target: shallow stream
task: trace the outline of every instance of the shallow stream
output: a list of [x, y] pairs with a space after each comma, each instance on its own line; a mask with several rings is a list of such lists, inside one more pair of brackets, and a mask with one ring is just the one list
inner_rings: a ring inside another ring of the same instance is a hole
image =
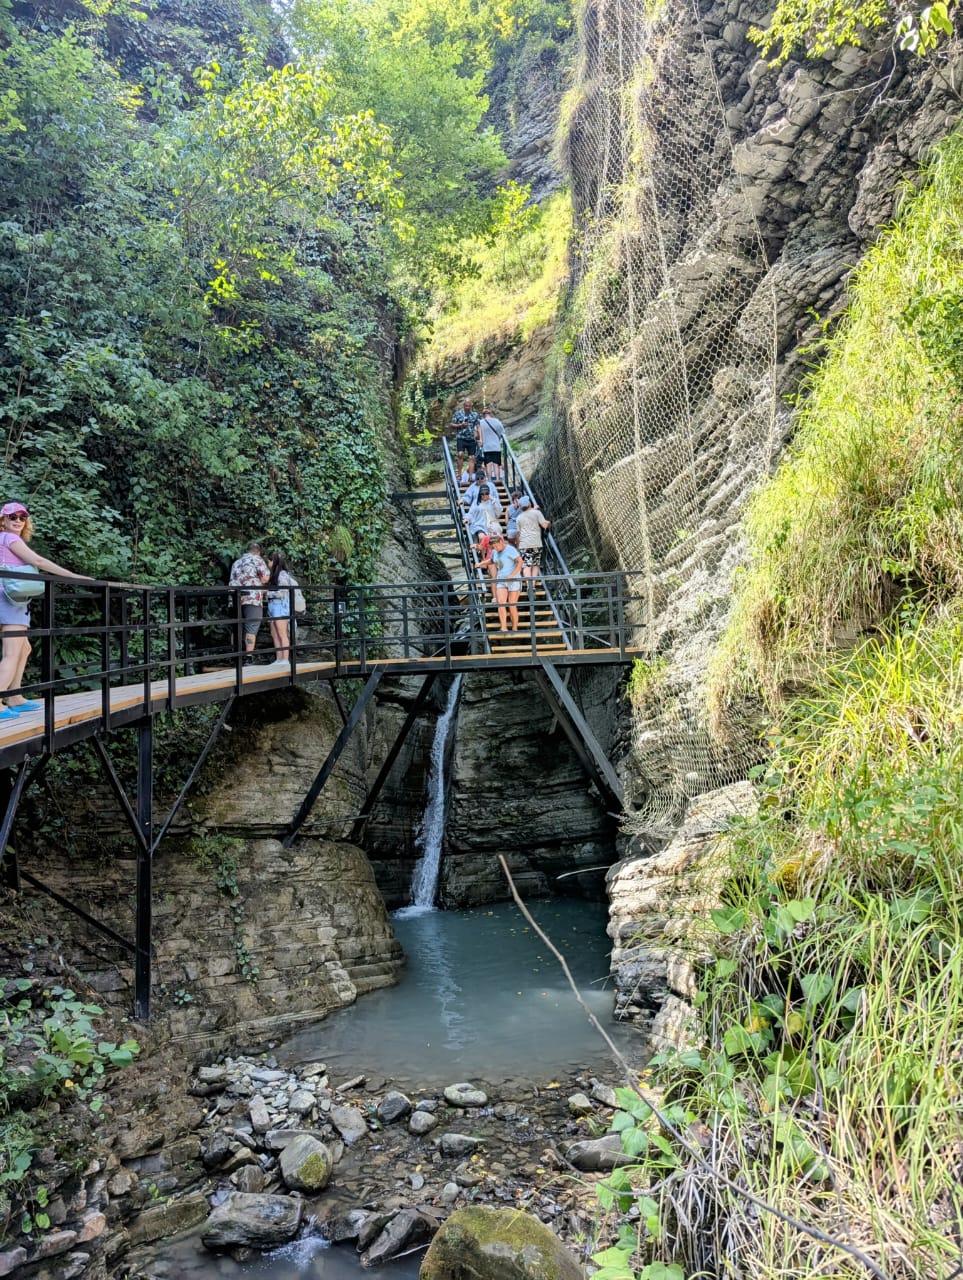
[[[512, 903], [455, 912], [412, 909], [396, 913], [393, 923], [408, 960], [399, 985], [370, 994], [272, 1050], [282, 1065], [324, 1060], [333, 1084], [364, 1073], [372, 1086], [384, 1081], [418, 1096], [429, 1095], [446, 1084], [467, 1080], [495, 1085], [511, 1079], [545, 1083], [571, 1072], [616, 1074], [608, 1050], [573, 995], [557, 962]], [[196, 1236], [172, 1241], [155, 1260], [152, 1276], [189, 1280], [358, 1280], [364, 1273], [351, 1246], [328, 1248], [315, 1237], [242, 1264], [204, 1250]], [[609, 944], [605, 934], [606, 904], [573, 899], [552, 899], [531, 904], [532, 915], [566, 957], [583, 998], [615, 1041], [628, 1044], [632, 1033], [611, 1023], [612, 995], [605, 990]], [[381, 1269], [387, 1280], [410, 1280], [417, 1275], [423, 1252]]]

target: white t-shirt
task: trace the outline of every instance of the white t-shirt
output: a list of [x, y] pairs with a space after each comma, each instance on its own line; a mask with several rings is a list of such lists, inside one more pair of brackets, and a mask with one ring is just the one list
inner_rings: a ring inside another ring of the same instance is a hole
[[542, 546], [542, 529], [548, 528], [549, 523], [538, 509], [530, 508], [519, 513], [516, 520], [516, 525], [519, 537], [518, 549], [537, 548]]

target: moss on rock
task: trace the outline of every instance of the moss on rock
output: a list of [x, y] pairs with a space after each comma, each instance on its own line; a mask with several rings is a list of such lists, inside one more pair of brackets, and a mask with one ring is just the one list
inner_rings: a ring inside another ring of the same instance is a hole
[[434, 1237], [420, 1270], [420, 1280], [583, 1280], [584, 1273], [576, 1258], [546, 1225], [527, 1212], [474, 1205], [457, 1209]]

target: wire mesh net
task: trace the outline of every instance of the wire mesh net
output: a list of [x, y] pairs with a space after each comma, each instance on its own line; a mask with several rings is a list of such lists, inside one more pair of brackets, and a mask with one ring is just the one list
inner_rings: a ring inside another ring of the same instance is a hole
[[572, 282], [551, 395], [551, 430], [536, 473], [540, 494], [573, 565], [642, 570], [647, 583], [639, 619], [651, 658], [636, 665], [634, 680], [634, 774], [641, 779], [636, 829], [662, 831], [677, 821], [689, 797], [723, 784], [744, 771], [748, 740], [720, 749], [707, 732], [703, 697], [708, 656], [724, 621], [739, 553], [732, 531], [754, 482], [768, 470], [777, 447], [775, 303], [766, 275], [769, 266], [751, 201], [739, 181], [720, 88], [696, 10], [668, 9], [634, 0], [589, 0], [582, 11], [579, 71], [569, 106], [566, 146], [576, 220]]

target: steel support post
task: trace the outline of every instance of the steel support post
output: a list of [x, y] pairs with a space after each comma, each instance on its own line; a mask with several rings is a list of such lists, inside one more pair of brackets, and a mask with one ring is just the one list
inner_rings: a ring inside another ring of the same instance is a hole
[[624, 795], [621, 783], [611, 764], [553, 664], [542, 657], [534, 674], [585, 770], [592, 779], [603, 798], [620, 812], [624, 803]]
[[362, 692], [354, 706], [347, 722], [332, 747], [327, 758], [308, 791], [298, 811], [282, 839], [282, 845], [285, 849], [290, 847], [302, 826], [310, 814], [319, 795], [353, 733], [384, 674], [383, 668], [376, 668], [369, 676]]
[[386, 758], [351, 829], [350, 839], [355, 840], [359, 838], [365, 827], [376, 802], [405, 741], [415, 721], [421, 712], [438, 673], [432, 673], [426, 677]]
[[146, 1022], [150, 1016], [152, 915], [152, 844], [153, 760], [153, 721], [148, 717], [137, 724], [137, 803], [136, 818], [141, 837], [137, 843], [136, 879], [135, 982], [134, 1012], [137, 1019]]

